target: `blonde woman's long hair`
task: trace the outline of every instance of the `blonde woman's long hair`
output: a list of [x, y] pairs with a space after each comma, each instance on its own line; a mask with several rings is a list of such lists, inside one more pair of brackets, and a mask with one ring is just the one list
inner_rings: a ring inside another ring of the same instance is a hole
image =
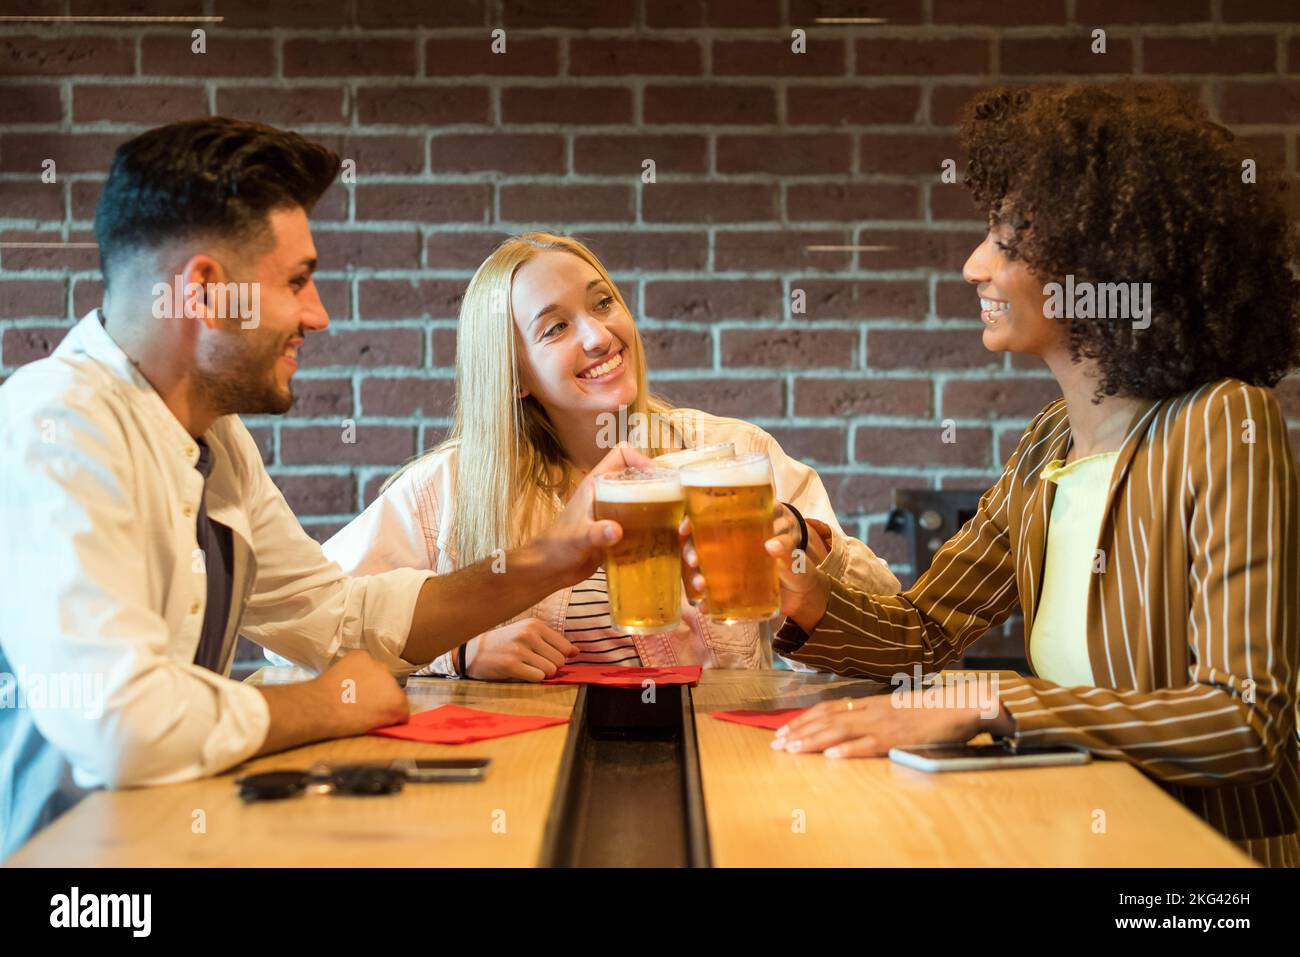
[[[517, 269], [543, 251], [558, 250], [579, 257], [595, 269], [620, 306], [632, 313], [602, 263], [584, 244], [574, 238], [542, 232], [531, 232], [504, 240], [477, 269], [467, 288], [460, 309], [457, 339], [454, 423], [447, 437], [430, 455], [452, 447], [457, 449], [455, 498], [451, 539], [458, 568], [527, 542], [553, 517], [575, 483], [574, 469], [544, 408], [533, 396], [519, 397], [520, 379], [515, 323], [510, 304], [512, 286]], [[668, 413], [670, 404], [648, 392], [643, 340], [634, 323], [636, 398], [627, 410], [629, 422], [637, 412], [648, 422], [652, 413]], [[649, 429], [649, 455], [661, 452], [659, 429]], [[405, 468], [388, 480], [389, 485]]]

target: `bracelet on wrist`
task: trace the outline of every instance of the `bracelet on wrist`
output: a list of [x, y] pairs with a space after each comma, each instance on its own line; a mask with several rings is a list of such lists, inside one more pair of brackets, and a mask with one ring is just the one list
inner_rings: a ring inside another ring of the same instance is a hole
[[799, 551], [806, 552], [808, 541], [808, 526], [806, 521], [798, 509], [788, 503], [782, 503], [794, 516], [799, 526], [800, 532], [800, 541], [797, 547]]

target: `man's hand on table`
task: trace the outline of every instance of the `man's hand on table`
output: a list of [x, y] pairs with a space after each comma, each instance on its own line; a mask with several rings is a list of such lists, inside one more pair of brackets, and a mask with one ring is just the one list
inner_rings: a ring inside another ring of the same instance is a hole
[[1014, 721], [1000, 704], [997, 717], [987, 718], [980, 707], [939, 707], [923, 702], [924, 690], [913, 690], [902, 695], [884, 694], [864, 698], [823, 701], [778, 729], [772, 743], [774, 749], [797, 753], [820, 752], [831, 758], [886, 756], [892, 747], [934, 743], [965, 743], [983, 730], [998, 735], [1009, 735], [1015, 731]]
[[357, 650], [347, 654], [313, 680], [296, 684], [259, 686], [259, 690], [267, 700], [270, 719], [267, 736], [258, 754], [267, 754], [315, 741], [363, 734], [373, 729], [406, 721], [411, 713], [407, 696], [389, 670], [364, 651]]

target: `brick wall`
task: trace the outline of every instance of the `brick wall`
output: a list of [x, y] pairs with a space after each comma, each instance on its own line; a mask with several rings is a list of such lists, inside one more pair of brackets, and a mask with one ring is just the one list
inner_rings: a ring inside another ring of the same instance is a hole
[[[677, 402], [750, 419], [771, 430], [790, 452], [818, 466], [848, 527], [896, 562], [903, 558], [899, 537], [882, 533], [892, 487], [985, 488], [1031, 415], [1056, 393], [1040, 366], [982, 350], [973, 296], [958, 271], [982, 230], [962, 186], [940, 183], [941, 161], [958, 158], [952, 124], [971, 92], [996, 81], [1155, 76], [1195, 90], [1263, 168], [1295, 174], [1300, 111], [1300, 4], [1290, 0], [888, 0], [871, 3], [805, 0], [299, 1], [6, 2], [6, 15], [224, 16], [218, 23], [0, 24], [0, 243], [89, 242], [94, 205], [115, 144], [148, 126], [211, 112], [285, 125], [331, 145], [356, 164], [356, 183], [333, 186], [313, 217], [331, 330], [308, 340], [291, 415], [249, 420], [276, 480], [312, 535], [326, 537], [369, 502], [392, 467], [438, 441], [448, 425], [458, 297], [472, 270], [503, 234], [541, 226], [579, 234], [607, 261], [635, 310], [651, 354], [653, 387]], [[0, 248], [0, 377], [45, 354], [101, 294], [94, 249]], [[1291, 422], [1300, 427], [1300, 384], [1280, 388]], [[818, 25], [817, 17], [887, 17], [884, 25]], [[887, 245], [885, 252], [814, 251], [809, 246]], [[193, 27], [207, 29], [207, 53], [190, 52]], [[1106, 30], [1107, 53], [1090, 53], [1090, 30]], [[506, 53], [490, 53], [490, 30], [506, 30]], [[807, 30], [807, 53], [791, 52], [791, 29]], [[57, 162], [57, 183], [40, 182], [41, 162]], [[791, 315], [792, 291], [806, 292], [807, 313]], [[957, 423], [957, 442], [940, 442], [942, 420]], [[656, 161], [656, 182], [642, 183], [643, 159]], [[346, 420], [356, 422], [356, 443], [340, 441]]]

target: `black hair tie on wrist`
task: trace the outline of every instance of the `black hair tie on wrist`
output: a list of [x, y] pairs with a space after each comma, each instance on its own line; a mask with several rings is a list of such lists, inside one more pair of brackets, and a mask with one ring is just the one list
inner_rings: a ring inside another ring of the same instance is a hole
[[465, 678], [469, 677], [467, 673], [467, 665], [466, 661], [467, 653], [467, 643], [463, 643], [457, 650], [457, 663], [460, 676]]
[[808, 541], [808, 529], [806, 521], [800, 512], [792, 505], [788, 503], [781, 503], [792, 512], [798, 523], [800, 531], [800, 542], [797, 550], [806, 552]]

